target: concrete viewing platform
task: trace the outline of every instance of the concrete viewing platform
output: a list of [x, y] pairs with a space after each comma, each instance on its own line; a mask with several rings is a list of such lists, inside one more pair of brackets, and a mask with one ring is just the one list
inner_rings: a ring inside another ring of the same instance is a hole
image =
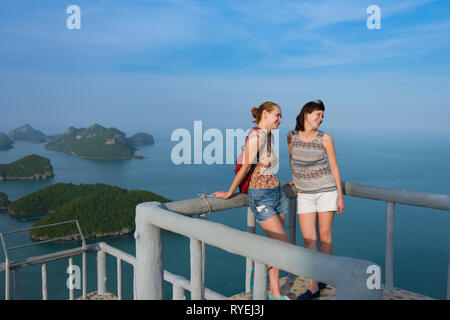
[[[287, 277], [285, 277], [280, 279], [280, 286], [282, 294], [287, 296], [294, 301], [297, 297], [308, 289], [308, 281], [302, 278], [298, 277], [295, 281], [291, 282], [287, 281]], [[405, 290], [396, 288], [391, 292], [383, 289], [383, 300], [436, 300], [430, 297]], [[117, 296], [111, 293], [107, 293], [104, 295], [98, 295], [96, 291], [86, 295], [86, 299], [80, 297], [76, 300], [117, 300]], [[321, 297], [314, 300], [331, 300], [336, 294], [335, 288], [328, 285], [325, 289], [321, 290]], [[230, 300], [252, 300], [252, 295], [244, 292], [239, 294], [234, 295], [228, 298]]]
[[76, 300], [118, 300], [117, 296], [111, 293], [107, 293], [103, 295], [99, 295], [97, 292], [93, 292], [88, 294], [87, 294], [85, 299], [82, 297], [77, 298]]
[[[308, 281], [302, 278], [298, 277], [295, 281], [291, 282], [287, 281], [287, 277], [285, 277], [280, 279], [280, 285], [281, 293], [287, 296], [291, 299], [295, 300], [299, 295], [303, 293], [309, 288]], [[392, 292], [382, 289], [383, 293], [383, 300], [435, 300], [429, 297], [412, 292], [404, 290], [398, 288], [394, 288]], [[314, 300], [327, 300], [331, 299], [335, 296], [336, 292], [335, 288], [328, 285], [325, 289], [321, 290], [321, 297]], [[252, 295], [244, 292], [233, 296], [228, 299], [232, 300], [252, 300]]]

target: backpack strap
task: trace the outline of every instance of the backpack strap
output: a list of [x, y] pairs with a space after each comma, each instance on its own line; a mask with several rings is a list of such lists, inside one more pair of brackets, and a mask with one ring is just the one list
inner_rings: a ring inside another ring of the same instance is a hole
[[[246, 143], [249, 137], [252, 132], [260, 129], [260, 128], [256, 126], [252, 128], [249, 132], [247, 136], [246, 141]], [[253, 172], [255, 169], [257, 164], [253, 164], [252, 164], [250, 169], [248, 173], [249, 176], [253, 174]], [[257, 155], [257, 163], [259, 162], [259, 150], [258, 148]]]
[[260, 129], [260, 128], [256, 126], [257, 127], [253, 127], [252, 130], [251, 128], [246, 138], [246, 143], [249, 137], [252, 132]]

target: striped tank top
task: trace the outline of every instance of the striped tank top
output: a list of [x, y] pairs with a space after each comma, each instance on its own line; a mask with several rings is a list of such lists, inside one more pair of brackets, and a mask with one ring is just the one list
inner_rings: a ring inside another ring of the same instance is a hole
[[320, 131], [317, 134], [315, 139], [309, 142], [303, 141], [300, 137], [298, 132], [292, 131], [292, 157], [291, 164], [293, 179], [298, 192], [303, 193], [315, 193], [336, 190], [336, 186], [334, 178], [328, 165], [326, 152], [323, 143], [324, 132]]

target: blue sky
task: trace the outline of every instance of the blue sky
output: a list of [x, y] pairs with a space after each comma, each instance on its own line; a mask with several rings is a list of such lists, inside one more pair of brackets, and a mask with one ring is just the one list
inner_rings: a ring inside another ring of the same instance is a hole
[[[203, 127], [232, 128], [249, 127], [252, 122], [250, 108], [268, 100], [277, 102], [282, 107], [285, 128], [292, 128], [302, 105], [311, 100], [322, 99], [327, 107], [324, 125], [328, 129], [410, 130], [449, 133], [450, 107], [450, 2], [446, 0], [338, 0], [296, 1], [284, 0], [234, 1], [131, 0], [125, 1], [44, 0], [40, 1], [2, 0], [0, 10], [0, 132], [6, 132], [26, 123], [49, 134], [64, 132], [69, 126], [87, 127], [95, 123], [118, 128], [130, 134], [139, 131], [173, 130], [177, 128], [193, 128], [193, 120], [203, 120]], [[66, 28], [67, 8], [72, 3], [81, 8], [81, 30], [70, 30]], [[374, 4], [381, 8], [381, 30], [369, 30], [366, 25], [368, 6]]]

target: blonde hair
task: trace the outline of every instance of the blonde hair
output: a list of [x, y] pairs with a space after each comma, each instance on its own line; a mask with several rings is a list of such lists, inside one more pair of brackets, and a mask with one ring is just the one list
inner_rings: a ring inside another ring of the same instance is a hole
[[262, 103], [258, 108], [254, 107], [251, 109], [252, 115], [255, 119], [253, 122], [257, 124], [261, 121], [262, 115], [264, 110], [267, 110], [265, 111], [269, 112], [273, 111], [274, 107], [279, 107], [276, 103], [269, 101], [265, 101], [267, 102]]

